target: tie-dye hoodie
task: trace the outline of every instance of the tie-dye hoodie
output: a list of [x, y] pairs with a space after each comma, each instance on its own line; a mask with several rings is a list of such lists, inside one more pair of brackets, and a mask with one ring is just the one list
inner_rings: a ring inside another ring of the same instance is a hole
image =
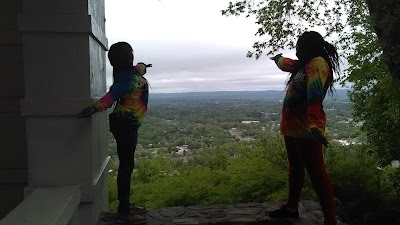
[[127, 120], [127, 123], [131, 124], [136, 127], [140, 126], [146, 114], [148, 101], [148, 85], [147, 81], [143, 76], [146, 72], [146, 65], [142, 63], [139, 63], [131, 69], [117, 71], [114, 75], [114, 82], [110, 88], [109, 92], [92, 106], [99, 112], [111, 107], [116, 100], [117, 104], [112, 114], [115, 118]]
[[[325, 132], [326, 122], [326, 117], [324, 112], [322, 103], [325, 97], [329, 85], [327, 80], [330, 73], [330, 69], [328, 64], [323, 57], [318, 56], [309, 61], [304, 68], [297, 72], [288, 84], [286, 94], [283, 105], [281, 122], [280, 127], [281, 134], [288, 136], [304, 138], [310, 137], [311, 133], [310, 129], [316, 127], [323, 133]], [[280, 56], [275, 59], [277, 66], [282, 70], [288, 72], [293, 72], [295, 66], [299, 61]]]

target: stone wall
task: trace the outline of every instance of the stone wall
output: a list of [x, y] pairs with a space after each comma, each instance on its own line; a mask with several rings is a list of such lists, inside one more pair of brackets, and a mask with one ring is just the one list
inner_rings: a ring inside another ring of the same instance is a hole
[[26, 137], [25, 132], [26, 128], [24, 118], [21, 116], [20, 101], [24, 96], [25, 92], [23, 75], [24, 71], [23, 60], [23, 46], [22, 35], [19, 31], [18, 26], [18, 14], [22, 9], [22, 0], [4, 0], [0, 9], [0, 66], [1, 70], [0, 75], [0, 82], [1, 86], [0, 91], [0, 158], [0, 219], [3, 217], [23, 200], [23, 190], [27, 183], [27, 168]]
[[105, 54], [108, 44], [105, 35], [105, 25], [104, 0], [73, 0], [65, 1], [43, 0], [6, 0], [0, 10], [0, 58], [0, 63], [2, 70], [0, 96], [0, 140], [2, 144], [0, 154], [0, 219], [22, 201], [24, 197], [37, 188], [76, 185], [81, 187], [82, 201], [78, 211], [80, 224], [95, 224], [99, 212], [107, 208], [107, 178], [106, 169], [109, 159], [107, 155], [107, 113], [97, 113], [92, 118], [78, 119], [74, 116], [82, 109], [106, 93], [106, 59]]

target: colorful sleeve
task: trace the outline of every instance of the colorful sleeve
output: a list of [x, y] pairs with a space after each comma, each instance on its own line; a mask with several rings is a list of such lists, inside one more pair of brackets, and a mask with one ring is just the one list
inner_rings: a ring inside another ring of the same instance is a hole
[[294, 68], [294, 67], [298, 62], [298, 60], [295, 60], [288, 58], [280, 56], [276, 58], [275, 57], [275, 62], [279, 69], [286, 72], [293, 72]]
[[95, 109], [97, 112], [106, 110], [107, 108], [111, 108], [111, 107], [116, 100], [123, 95], [128, 91], [128, 86], [127, 84], [119, 83], [114, 83], [110, 88], [109, 92], [99, 100], [95, 103], [92, 105]]
[[141, 75], [144, 75], [146, 72], [146, 65], [143, 63], [138, 63], [135, 67], [136, 71]]
[[329, 67], [326, 61], [321, 57], [317, 57], [308, 62], [305, 69], [306, 70], [307, 90], [307, 109], [308, 125], [309, 129], [316, 127], [323, 128], [319, 125], [325, 123], [323, 114], [322, 107], [322, 103], [325, 95], [325, 91], [324, 86], [326, 82], [330, 72]]

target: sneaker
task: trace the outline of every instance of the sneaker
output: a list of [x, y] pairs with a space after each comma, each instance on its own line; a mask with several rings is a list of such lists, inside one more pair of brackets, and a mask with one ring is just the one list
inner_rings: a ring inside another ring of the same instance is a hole
[[135, 203], [134, 203], [130, 205], [130, 211], [135, 214], [142, 214], [147, 212], [147, 209], [144, 207], [139, 206]]
[[324, 225], [338, 225], [339, 224], [337, 220], [325, 220], [324, 223]]
[[147, 222], [147, 218], [143, 216], [135, 214], [131, 214], [126, 216], [118, 214], [116, 217], [116, 223], [119, 224], [143, 224]]
[[275, 210], [269, 213], [269, 217], [272, 218], [283, 218], [298, 219], [299, 217], [299, 213], [297, 208], [294, 212], [287, 209], [287, 205], [282, 205], [280, 209]]

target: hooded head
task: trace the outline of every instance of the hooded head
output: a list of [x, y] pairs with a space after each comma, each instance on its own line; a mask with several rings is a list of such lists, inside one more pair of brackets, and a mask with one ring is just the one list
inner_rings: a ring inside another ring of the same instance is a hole
[[108, 56], [110, 63], [114, 68], [114, 69], [118, 69], [131, 68], [133, 65], [133, 59], [134, 59], [132, 46], [125, 42], [117, 42], [111, 46], [108, 52]]

